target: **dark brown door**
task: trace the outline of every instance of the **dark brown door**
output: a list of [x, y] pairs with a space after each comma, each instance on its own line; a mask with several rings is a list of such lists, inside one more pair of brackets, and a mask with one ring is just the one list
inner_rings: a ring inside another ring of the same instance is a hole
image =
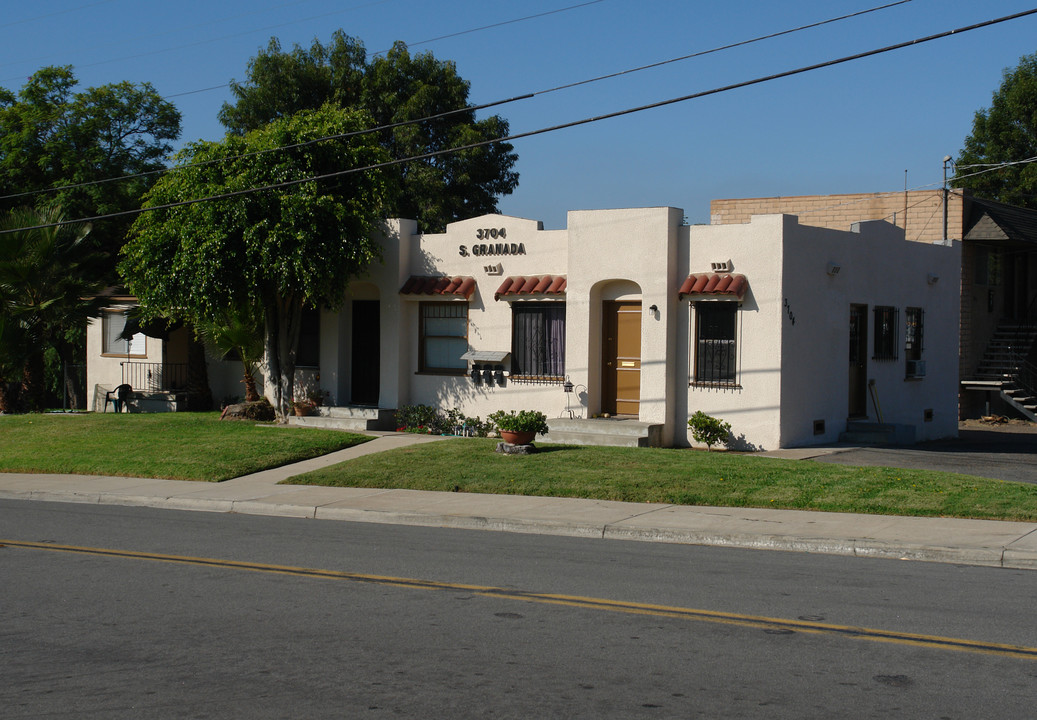
[[867, 413], [867, 344], [868, 330], [867, 305], [850, 305], [849, 351], [849, 393], [848, 416], [852, 418], [866, 417]]
[[377, 406], [379, 399], [380, 349], [380, 308], [378, 300], [353, 300], [352, 306], [351, 365], [351, 404]]
[[608, 301], [603, 304], [603, 361], [602, 412], [623, 415], [637, 415], [639, 411], [641, 356], [641, 303]]

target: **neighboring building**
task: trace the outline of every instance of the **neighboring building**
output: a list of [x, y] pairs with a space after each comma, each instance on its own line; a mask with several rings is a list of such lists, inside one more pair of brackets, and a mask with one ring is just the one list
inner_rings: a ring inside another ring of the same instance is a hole
[[[443, 234], [418, 234], [413, 221], [392, 221], [384, 239], [383, 263], [352, 284], [339, 311], [319, 313], [317, 368], [301, 375], [300, 385], [317, 384], [337, 406], [369, 406], [389, 410], [418, 403], [485, 417], [495, 410], [536, 409], [552, 418], [552, 438], [567, 438], [561, 419], [611, 416], [640, 421], [647, 429], [644, 442], [669, 446], [690, 444], [686, 419], [698, 409], [731, 422], [736, 447], [766, 449], [837, 441], [847, 429], [848, 418], [877, 420], [899, 427], [901, 439], [933, 439], [957, 434], [958, 247], [905, 242], [902, 230], [886, 222], [866, 222], [841, 231], [803, 225], [789, 215], [754, 216], [747, 224], [685, 226], [681, 209], [664, 207], [570, 212], [566, 230], [544, 230], [539, 222], [495, 214], [452, 223]], [[213, 373], [213, 361], [209, 370], [215, 397], [234, 392], [235, 385], [219, 385], [218, 375], [233, 378], [237, 371]]]
[[1037, 240], [1037, 211], [979, 199], [958, 189], [905, 192], [712, 200], [710, 221], [715, 224], [745, 223], [753, 214], [785, 213], [797, 215], [804, 224], [847, 230], [853, 222], [884, 219], [902, 228], [908, 241], [939, 244], [948, 240], [962, 241], [960, 341], [959, 345], [960, 413], [961, 419], [994, 413], [1017, 413], [1037, 421]]

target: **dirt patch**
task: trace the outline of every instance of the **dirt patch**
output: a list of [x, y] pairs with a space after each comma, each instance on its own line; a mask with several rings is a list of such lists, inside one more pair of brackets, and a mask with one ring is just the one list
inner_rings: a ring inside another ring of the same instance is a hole
[[1006, 418], [1002, 416], [994, 416], [993, 418], [975, 419], [964, 420], [959, 422], [959, 430], [992, 430], [1000, 432], [1023, 433], [1037, 434], [1037, 423], [1022, 419]]

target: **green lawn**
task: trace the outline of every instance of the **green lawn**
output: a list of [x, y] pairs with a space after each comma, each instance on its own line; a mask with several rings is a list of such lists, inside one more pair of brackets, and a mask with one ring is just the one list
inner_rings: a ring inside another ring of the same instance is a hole
[[370, 455], [291, 479], [295, 484], [411, 489], [570, 497], [696, 505], [782, 508], [901, 515], [940, 516], [1037, 521], [1037, 486], [931, 471], [847, 466], [686, 449], [634, 449], [544, 445], [536, 455], [507, 457], [493, 452], [496, 440], [453, 439]]
[[0, 472], [26, 472], [94, 474], [210, 481], [219, 481], [318, 456], [366, 441], [372, 438], [336, 431], [266, 426], [240, 421], [220, 421], [217, 413], [109, 414], [44, 414], [0, 416]]
[[[300, 484], [574, 497], [641, 502], [782, 508], [924, 516], [944, 516], [1037, 521], [1037, 486], [929, 471], [848, 466], [685, 449], [639, 449], [544, 445], [536, 455], [506, 456], [494, 453], [495, 439], [450, 439], [366, 456], [290, 480]], [[371, 439], [343, 432], [265, 426], [247, 422], [219, 421], [215, 413], [0, 416], [0, 471], [99, 474], [219, 481], [323, 454]]]

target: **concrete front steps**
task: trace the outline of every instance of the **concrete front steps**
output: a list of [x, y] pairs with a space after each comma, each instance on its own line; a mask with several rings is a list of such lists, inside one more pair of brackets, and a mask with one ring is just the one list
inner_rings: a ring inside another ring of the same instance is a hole
[[539, 436], [538, 440], [550, 443], [581, 445], [627, 447], [661, 447], [663, 425], [646, 423], [630, 419], [567, 419], [548, 419], [549, 434]]
[[331, 407], [318, 407], [316, 413], [306, 416], [293, 416], [289, 418], [289, 425], [353, 431], [378, 430], [393, 430], [395, 410], [370, 407], [352, 406], [333, 406]]
[[847, 421], [847, 431], [839, 435], [839, 442], [866, 445], [913, 445], [916, 441], [914, 426], [885, 423], [880, 423], [861, 421]]

